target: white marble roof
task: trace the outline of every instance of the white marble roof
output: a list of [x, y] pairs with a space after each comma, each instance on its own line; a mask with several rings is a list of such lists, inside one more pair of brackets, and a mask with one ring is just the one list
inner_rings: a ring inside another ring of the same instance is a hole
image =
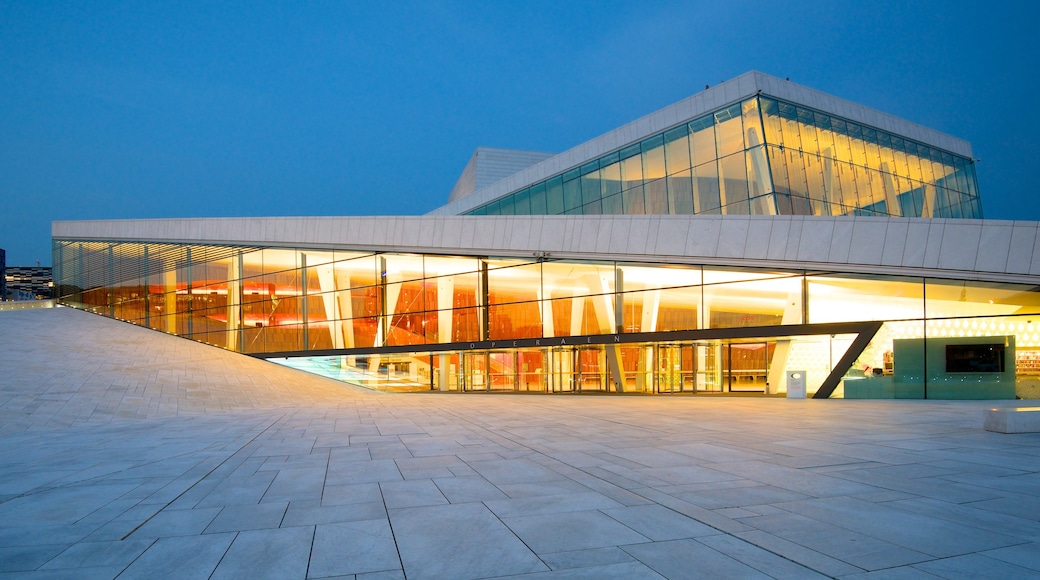
[[723, 264], [737, 266], [892, 274], [1040, 284], [1040, 222], [961, 219], [861, 217], [664, 215], [660, 216], [446, 216], [306, 217], [65, 221], [52, 223], [52, 236], [63, 239], [166, 242], [347, 249], [425, 253], [530, 257], [543, 252], [554, 258], [599, 259], [686, 264]]

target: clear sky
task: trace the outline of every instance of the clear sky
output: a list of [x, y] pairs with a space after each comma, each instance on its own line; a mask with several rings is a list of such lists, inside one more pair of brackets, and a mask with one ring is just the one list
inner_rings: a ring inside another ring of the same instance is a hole
[[439, 2], [35, 2], [0, 0], [0, 242], [10, 265], [50, 264], [51, 220], [213, 216], [422, 214], [442, 204], [476, 146], [559, 152], [752, 68], [795, 81], [969, 140], [975, 155], [986, 218], [1040, 220], [1038, 117], [1033, 108], [1040, 90], [1040, 2], [914, 1], [622, 2], [607, 1]]

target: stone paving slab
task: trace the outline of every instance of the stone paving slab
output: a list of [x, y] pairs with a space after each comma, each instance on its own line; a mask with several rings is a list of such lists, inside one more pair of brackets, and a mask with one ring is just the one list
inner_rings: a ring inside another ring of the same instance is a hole
[[794, 400], [741, 398], [389, 394], [373, 392], [131, 325], [64, 308], [0, 313], [0, 504], [0, 578], [268, 577], [287, 578], [642, 578], [719, 577], [776, 578], [956, 578], [968, 576], [1040, 577], [1040, 434], [999, 435], [982, 430], [983, 413], [992, 402]]

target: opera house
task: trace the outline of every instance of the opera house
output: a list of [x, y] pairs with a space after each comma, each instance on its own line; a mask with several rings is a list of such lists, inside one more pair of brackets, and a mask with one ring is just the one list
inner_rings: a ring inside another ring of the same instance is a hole
[[748, 72], [558, 154], [478, 148], [444, 205], [423, 216], [220, 218], [54, 222], [52, 231], [55, 292], [60, 303], [370, 388], [399, 391], [462, 391], [747, 394], [796, 397], [1006, 399], [1036, 397], [1040, 381], [1040, 222], [984, 220], [970, 143], [919, 125], [767, 74]]

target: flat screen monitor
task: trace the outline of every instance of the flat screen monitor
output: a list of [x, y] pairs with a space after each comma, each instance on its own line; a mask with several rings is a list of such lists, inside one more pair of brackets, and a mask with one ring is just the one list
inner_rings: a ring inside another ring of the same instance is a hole
[[946, 373], [1003, 373], [1005, 369], [1005, 345], [1001, 343], [987, 343], [985, 344], [976, 344], [946, 345]]

